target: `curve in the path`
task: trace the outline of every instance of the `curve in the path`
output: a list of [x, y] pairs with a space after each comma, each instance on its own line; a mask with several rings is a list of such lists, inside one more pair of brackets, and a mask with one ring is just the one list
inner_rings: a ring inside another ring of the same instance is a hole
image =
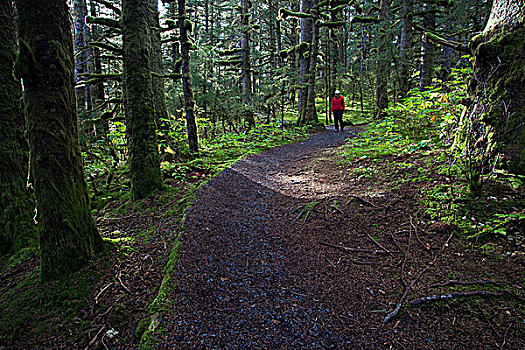
[[172, 296], [175, 307], [165, 321], [164, 327], [168, 331], [162, 340], [162, 348], [247, 349], [320, 349], [330, 347], [348, 347], [351, 341], [347, 333], [342, 335], [334, 323], [341, 322], [340, 317], [332, 314], [331, 306], [313, 298], [307, 298], [305, 290], [297, 290], [295, 281], [310, 278], [294, 257], [294, 240], [291, 219], [283, 216], [283, 208], [296, 201], [291, 194], [281, 190], [283, 175], [294, 170], [294, 163], [325, 149], [342, 144], [351, 135], [347, 133], [336, 133], [327, 131], [313, 136], [308, 140], [274, 149], [241, 161], [215, 178], [198, 193], [197, 200], [189, 211], [178, 265], [177, 280], [181, 282]]

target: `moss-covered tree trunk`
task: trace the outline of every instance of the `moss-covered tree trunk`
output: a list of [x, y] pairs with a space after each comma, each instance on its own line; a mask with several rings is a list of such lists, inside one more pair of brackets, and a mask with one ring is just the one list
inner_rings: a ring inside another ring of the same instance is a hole
[[125, 100], [126, 122], [126, 131], [128, 143], [132, 200], [142, 199], [154, 193], [162, 187], [162, 177], [160, 169], [160, 160], [157, 141], [153, 86], [152, 78], [151, 39], [153, 35], [151, 28], [151, 0], [122, 0], [123, 55], [123, 79]]
[[0, 0], [0, 69], [0, 220], [0, 254], [19, 250], [27, 245], [30, 239], [36, 239], [36, 227], [32, 219], [34, 208], [34, 202], [26, 188], [28, 169], [28, 146], [24, 136], [25, 121], [20, 102], [21, 94], [21, 82], [13, 77], [13, 67], [18, 52], [15, 17], [11, 0]]
[[308, 88], [311, 60], [311, 53], [313, 33], [313, 21], [311, 16], [312, 0], [301, 0], [300, 8], [300, 12], [307, 15], [303, 16], [299, 19], [300, 25], [300, 42], [298, 50], [299, 58], [299, 84], [298, 107], [299, 117], [298, 115], [297, 125], [305, 125], [307, 122], [308, 100], [308, 94], [309, 90]]
[[308, 82], [308, 94], [307, 109], [305, 119], [305, 124], [311, 124], [318, 123], [318, 117], [315, 103], [316, 93], [316, 74], [317, 64], [319, 37], [319, 27], [317, 23], [319, 16], [319, 11], [317, 7], [317, 0], [312, 0], [312, 7], [311, 11], [312, 17], [312, 43], [310, 51], [310, 70]]
[[[159, 19], [158, 0], [150, 0], [152, 8], [151, 17], [151, 34], [152, 49], [151, 53], [152, 57], [152, 71], [158, 74], [163, 74], [163, 65], [162, 48], [160, 28]], [[168, 115], [165, 92], [164, 78], [157, 77], [153, 77], [153, 88], [154, 98], [155, 116], [158, 129], [163, 132], [169, 132], [169, 126], [167, 121]]]
[[380, 26], [380, 37], [378, 43], [378, 51], [376, 79], [376, 117], [382, 117], [388, 105], [389, 98], [388, 97], [388, 81], [390, 76], [391, 58], [389, 45], [391, 45], [391, 36], [389, 27], [390, 25], [389, 17], [391, 2], [393, 0], [381, 0], [381, 4], [379, 16]]
[[474, 57], [474, 78], [470, 87], [474, 100], [471, 109], [471, 122], [475, 123], [479, 121], [484, 131], [472, 136], [478, 139], [474, 141], [478, 145], [486, 144], [486, 151], [493, 155], [500, 154], [507, 168], [515, 173], [525, 174], [525, 40], [525, 7], [522, 0], [495, 0], [492, 9], [489, 20], [483, 33], [473, 39], [472, 45]]
[[91, 216], [90, 203], [82, 165], [77, 129], [76, 101], [74, 87], [74, 69], [73, 42], [68, 4], [66, 0], [17, 0], [19, 15], [20, 54], [15, 69], [23, 79], [25, 95], [30, 152], [30, 161], [37, 205], [37, 218], [40, 238], [41, 260], [41, 279], [46, 280], [59, 278], [65, 274], [76, 271], [85, 266], [90, 258], [102, 249], [102, 239]]
[[181, 66], [184, 95], [184, 99], [189, 147], [192, 153], [197, 154], [198, 152], [198, 141], [197, 128], [194, 111], [194, 98], [191, 79], [190, 62], [190, 52], [191, 44], [188, 37], [188, 32], [192, 30], [192, 25], [186, 14], [186, 0], [178, 0], [178, 8], [181, 52], [182, 68]]

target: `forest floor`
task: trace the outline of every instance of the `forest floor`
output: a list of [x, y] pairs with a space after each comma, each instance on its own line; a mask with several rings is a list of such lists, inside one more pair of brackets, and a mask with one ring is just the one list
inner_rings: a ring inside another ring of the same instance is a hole
[[[139, 347], [136, 331], [140, 320], [155, 312], [147, 343], [161, 349], [474, 349], [525, 349], [524, 262], [525, 258], [523, 241], [502, 239], [478, 249], [455, 225], [431, 221], [425, 210], [424, 198], [429, 189], [454, 181], [432, 170], [437, 164], [434, 152], [415, 152], [344, 162], [339, 147], [359, 132], [356, 128], [334, 134], [333, 129], [315, 134], [308, 140], [276, 148], [241, 160], [200, 188], [182, 226], [181, 211], [192, 198], [183, 190], [173, 189], [167, 201], [162, 195], [137, 204], [114, 203], [97, 214], [99, 227], [106, 238], [113, 238], [113, 248], [88, 269], [62, 282], [38, 284], [38, 259], [4, 270], [0, 276], [1, 316], [0, 349], [126, 349]], [[431, 301], [419, 299], [435, 295], [448, 295], [446, 299]], [[168, 286], [157, 295], [161, 281]]]
[[[179, 258], [174, 272], [177, 285], [168, 296], [171, 307], [160, 321], [159, 348], [284, 349], [408, 349], [465, 349], [524, 348], [525, 322], [522, 296], [524, 255], [514, 252], [504, 258], [497, 254], [487, 254], [469, 249], [459, 237], [454, 225], [428, 222], [421, 213], [420, 206], [424, 183], [400, 180], [418, 177], [417, 169], [432, 163], [431, 155], [416, 153], [403, 159], [392, 157], [377, 164], [343, 164], [336, 147], [359, 131], [354, 129], [344, 133], [325, 132], [317, 134], [306, 141], [284, 146], [244, 159], [212, 180], [197, 193], [197, 200], [188, 212]], [[454, 298], [406, 307], [420, 297], [459, 292]], [[387, 323], [383, 321], [396, 307], [404, 294], [403, 309]], [[372, 176], [356, 176], [363, 167], [371, 169]], [[410, 168], [395, 166], [407, 161], [416, 165]], [[495, 295], [472, 296], [480, 291]], [[437, 176], [428, 181], [448, 181]]]

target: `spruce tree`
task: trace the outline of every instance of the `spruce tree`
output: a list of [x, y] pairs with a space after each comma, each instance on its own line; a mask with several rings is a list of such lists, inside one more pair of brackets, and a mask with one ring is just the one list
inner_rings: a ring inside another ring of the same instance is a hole
[[122, 7], [123, 59], [123, 83], [126, 117], [126, 131], [128, 143], [129, 161], [132, 200], [142, 199], [154, 193], [162, 187], [162, 178], [156, 133], [156, 120], [152, 74], [152, 42], [153, 32], [151, 28], [151, 21], [152, 9], [150, 0], [122, 0]]

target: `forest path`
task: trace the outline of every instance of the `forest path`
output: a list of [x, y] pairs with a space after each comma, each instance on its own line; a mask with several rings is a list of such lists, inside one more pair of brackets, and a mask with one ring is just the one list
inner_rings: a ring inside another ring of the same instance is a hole
[[[316, 135], [305, 141], [276, 148], [240, 161], [205, 185], [197, 194], [197, 199], [189, 210], [175, 277], [179, 284], [169, 296], [173, 308], [161, 322], [165, 332], [160, 337], [160, 348], [182, 349], [310, 349], [473, 348], [492, 348], [495, 341], [489, 332], [477, 337], [477, 330], [488, 327], [481, 319], [472, 318], [461, 306], [403, 310], [393, 322], [383, 325], [384, 318], [395, 306], [404, 290], [400, 275], [410, 282], [424, 269], [430, 270], [412, 288], [410, 296], [428, 294], [428, 283], [447, 280], [452, 259], [465, 274], [485, 273], [486, 265], [474, 254], [468, 257], [459, 254], [463, 248], [449, 247], [450, 232], [446, 228], [431, 235], [419, 235], [417, 243], [406, 226], [416, 214], [419, 187], [412, 181], [399, 183], [399, 179], [415, 177], [421, 156], [414, 157], [414, 167], [394, 170], [371, 163], [369, 169], [352, 169], [340, 163], [341, 158], [334, 148], [356, 134], [356, 129], [337, 134], [330, 130]], [[516, 274], [518, 270], [506, 267], [493, 271], [495, 276]], [[404, 265], [399, 249], [408, 250], [409, 264]], [[350, 253], [339, 250], [333, 246], [351, 247], [358, 250]], [[441, 257], [441, 247], [448, 247]]]
[[354, 134], [346, 131], [337, 133], [327, 130], [304, 141], [280, 147], [240, 161], [207, 184], [197, 195], [197, 200], [189, 211], [178, 266], [177, 280], [181, 282], [172, 297], [175, 308], [163, 328], [170, 330], [163, 342], [182, 348], [200, 347], [205, 348], [320, 348], [345, 342], [344, 336], [332, 325], [334, 314], [326, 300], [318, 300], [316, 282], [318, 278], [298, 255], [302, 255], [304, 247], [296, 243], [302, 237], [294, 228], [292, 221], [299, 212], [286, 216], [293, 207], [339, 193], [339, 179], [335, 178], [328, 181], [316, 181], [309, 178], [317, 169], [305, 167], [329, 148], [338, 146]]

